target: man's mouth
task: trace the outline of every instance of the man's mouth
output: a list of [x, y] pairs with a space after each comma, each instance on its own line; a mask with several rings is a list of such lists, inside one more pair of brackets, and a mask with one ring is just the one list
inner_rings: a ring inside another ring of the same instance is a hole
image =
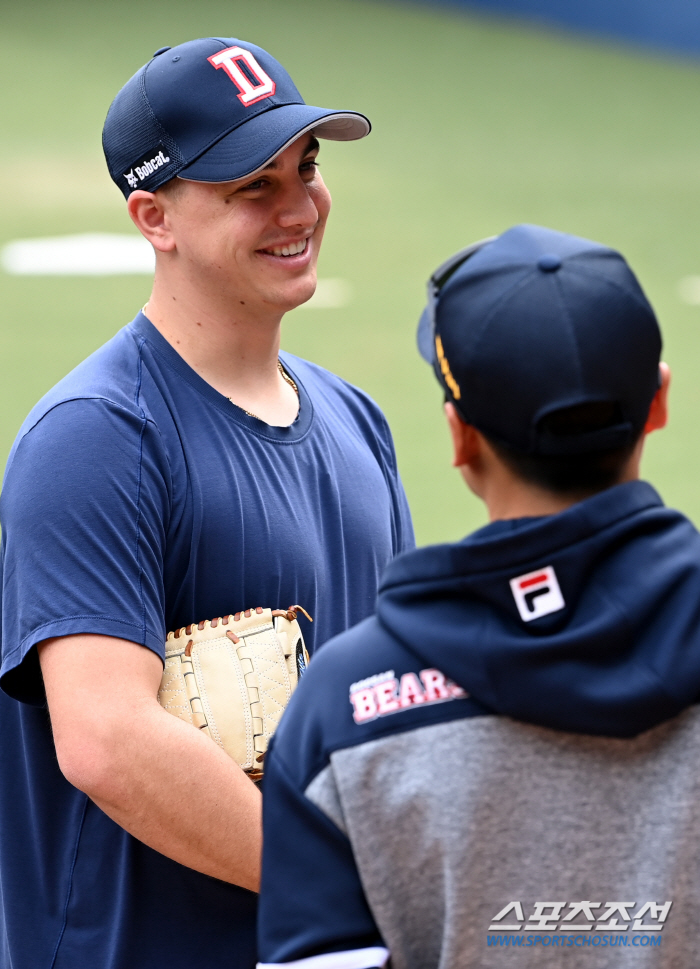
[[309, 240], [305, 238], [295, 243], [291, 243], [280, 247], [273, 247], [261, 250], [265, 253], [276, 256], [291, 256], [299, 254], [305, 251]]

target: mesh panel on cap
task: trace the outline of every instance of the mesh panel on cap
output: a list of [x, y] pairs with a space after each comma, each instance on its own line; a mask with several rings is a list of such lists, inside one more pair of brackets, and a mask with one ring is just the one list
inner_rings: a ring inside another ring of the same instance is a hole
[[110, 107], [103, 130], [103, 147], [111, 177], [126, 197], [130, 194], [130, 188], [124, 176], [142, 157], [144, 152], [161, 145], [166, 149], [174, 164], [156, 172], [139, 186], [150, 191], [172, 178], [181, 169], [183, 161], [181, 153], [176, 143], [153, 115], [145, 93], [145, 68], [129, 80]]

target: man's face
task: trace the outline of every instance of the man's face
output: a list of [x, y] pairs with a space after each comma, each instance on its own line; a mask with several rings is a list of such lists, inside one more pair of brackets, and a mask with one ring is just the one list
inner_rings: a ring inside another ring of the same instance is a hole
[[296, 141], [257, 175], [232, 182], [212, 183], [180, 181], [174, 193], [164, 193], [165, 212], [175, 245], [178, 272], [190, 273], [195, 286], [213, 287], [224, 297], [253, 309], [286, 311], [308, 300], [316, 288], [316, 262], [332, 200], [315, 163], [319, 148], [317, 140], [307, 134]]

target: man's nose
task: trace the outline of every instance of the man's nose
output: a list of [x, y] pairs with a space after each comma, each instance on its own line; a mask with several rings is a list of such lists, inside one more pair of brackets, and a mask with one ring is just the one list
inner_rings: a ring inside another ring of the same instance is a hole
[[287, 187], [281, 196], [277, 219], [279, 225], [287, 227], [297, 225], [307, 227], [315, 225], [318, 220], [318, 211], [304, 181], [300, 177], [296, 183]]

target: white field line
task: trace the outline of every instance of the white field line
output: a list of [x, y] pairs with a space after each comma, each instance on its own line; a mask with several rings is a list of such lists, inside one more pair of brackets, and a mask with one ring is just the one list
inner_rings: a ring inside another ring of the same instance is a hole
[[76, 235], [19, 240], [8, 243], [0, 252], [0, 264], [8, 274], [40, 276], [55, 275], [88, 276], [134, 274], [152, 274], [155, 266], [154, 252], [150, 244], [142, 236], [102, 233], [88, 233]]
[[678, 286], [678, 294], [681, 301], [689, 305], [700, 306], [700, 275], [693, 275], [682, 278]]

